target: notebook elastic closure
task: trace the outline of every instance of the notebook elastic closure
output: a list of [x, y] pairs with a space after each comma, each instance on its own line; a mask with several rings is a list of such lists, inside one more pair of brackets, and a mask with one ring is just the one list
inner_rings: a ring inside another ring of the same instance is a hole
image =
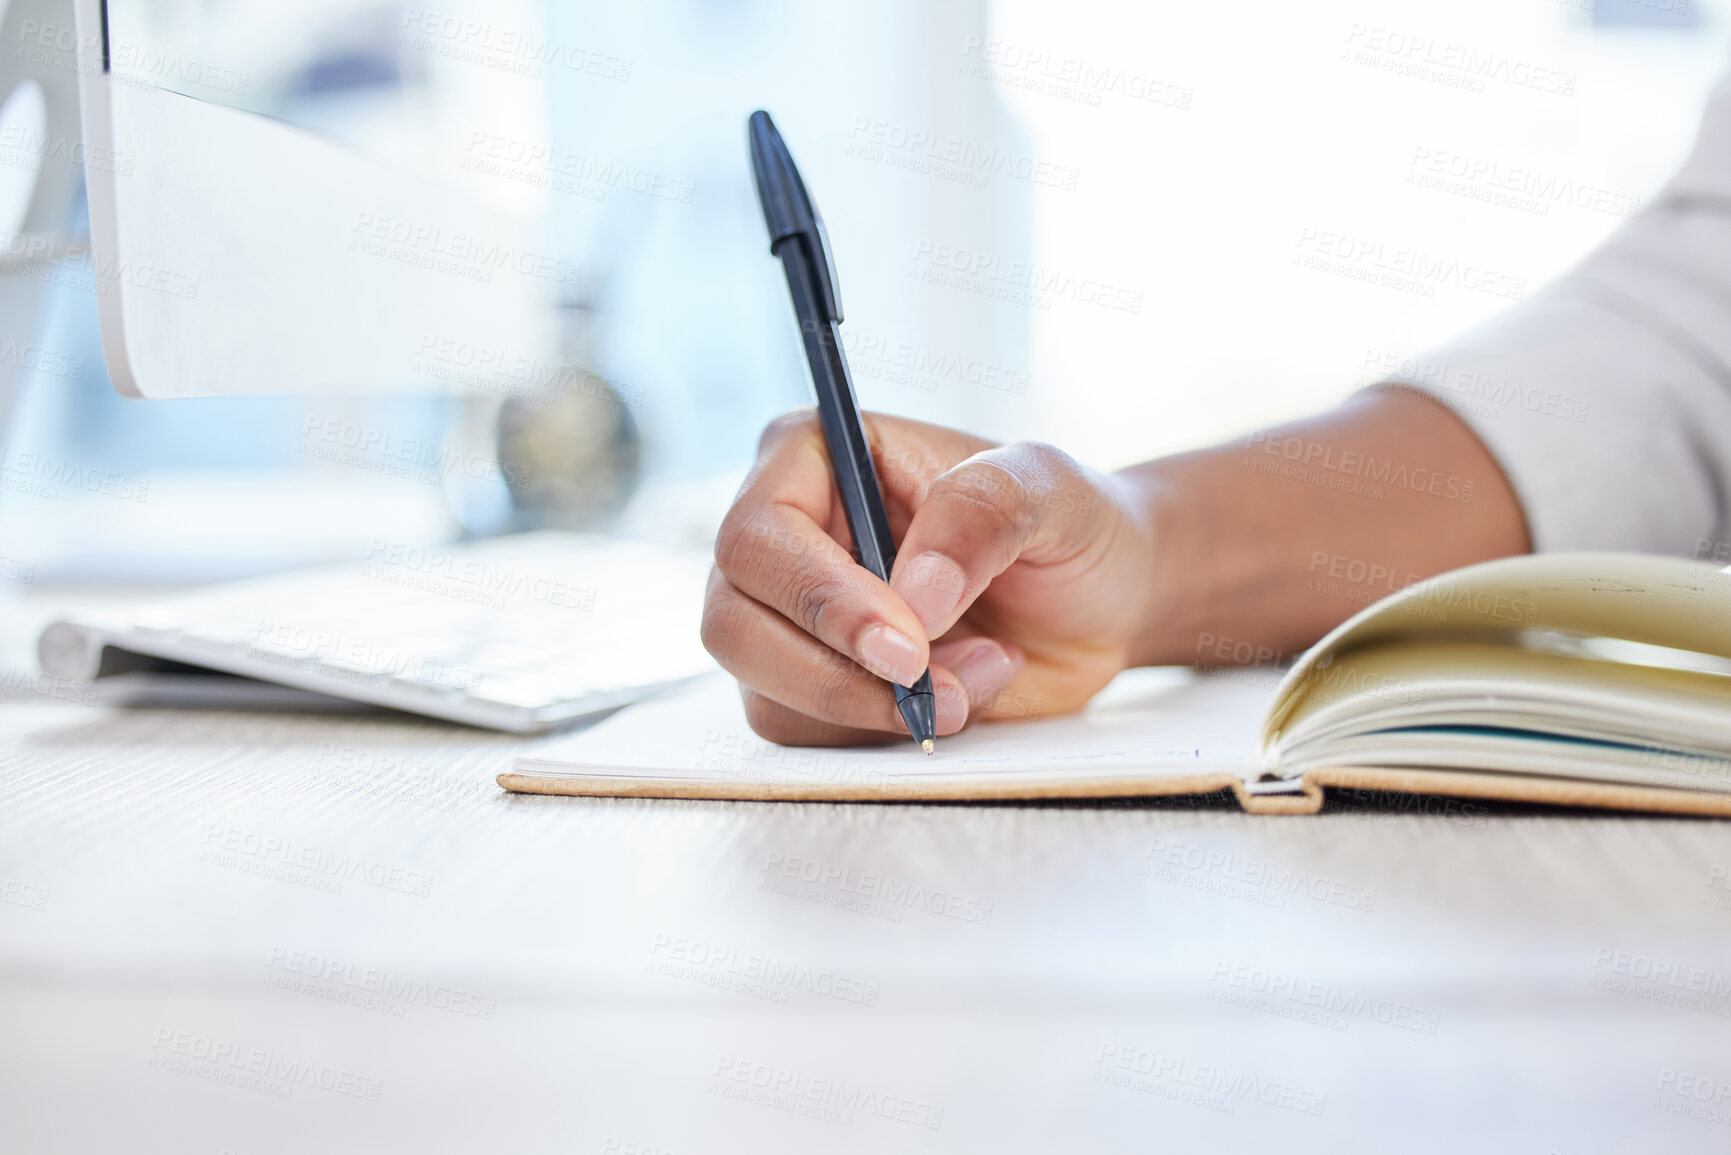
[[1246, 812], [1257, 814], [1312, 814], [1320, 810], [1323, 802], [1323, 790], [1304, 776], [1286, 777], [1264, 769], [1234, 783], [1233, 790], [1238, 802]]

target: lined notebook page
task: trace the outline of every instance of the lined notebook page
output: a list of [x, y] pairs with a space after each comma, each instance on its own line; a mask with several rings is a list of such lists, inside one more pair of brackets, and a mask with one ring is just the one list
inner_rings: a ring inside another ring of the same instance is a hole
[[603, 777], [705, 782], [776, 782], [834, 786], [1005, 782], [1062, 779], [1177, 777], [1224, 770], [1242, 776], [1254, 763], [1255, 734], [1277, 677], [1262, 670], [1242, 679], [1198, 676], [1182, 668], [1126, 671], [1081, 714], [1046, 719], [979, 724], [955, 736], [939, 739], [934, 755], [924, 756], [911, 741], [880, 747], [819, 748], [782, 746], [759, 738], [748, 727], [733, 679], [713, 676], [681, 692], [635, 705], [572, 738], [514, 760], [514, 773], [546, 777]]

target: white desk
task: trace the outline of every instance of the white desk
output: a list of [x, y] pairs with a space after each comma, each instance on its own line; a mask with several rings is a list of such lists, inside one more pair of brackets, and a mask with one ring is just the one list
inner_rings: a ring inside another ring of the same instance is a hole
[[[113, 710], [14, 700], [0, 710], [0, 1151], [21, 1153], [700, 1152], [1594, 1151], [1725, 1151], [1730, 1144], [1731, 1045], [1731, 908], [1731, 823], [1479, 810], [1432, 818], [1389, 811], [1272, 819], [1195, 806], [949, 807], [673, 803], [508, 797], [491, 777], [525, 741], [398, 719]], [[809, 861], [820, 881], [802, 885], [779, 870]], [[1685, 985], [1642, 977], [1662, 963]]]

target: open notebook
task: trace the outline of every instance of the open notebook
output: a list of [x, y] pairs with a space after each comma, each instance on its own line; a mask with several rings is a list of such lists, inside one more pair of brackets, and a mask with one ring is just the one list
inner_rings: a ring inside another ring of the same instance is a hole
[[1328, 786], [1686, 813], [1731, 815], [1731, 574], [1687, 560], [1623, 554], [1555, 554], [1506, 559], [1460, 570], [1407, 588], [1353, 617], [1308, 651], [1277, 684], [1273, 670], [1241, 670], [1209, 675], [1181, 669], [1128, 671], [1077, 716], [979, 725], [941, 742], [931, 758], [911, 745], [831, 749], [781, 747], [750, 732], [734, 684], [720, 677], [629, 709], [562, 743], [518, 760], [498, 781], [507, 789], [545, 793], [753, 799], [879, 800], [1134, 796], [1233, 791], [1248, 811], [1314, 813]]

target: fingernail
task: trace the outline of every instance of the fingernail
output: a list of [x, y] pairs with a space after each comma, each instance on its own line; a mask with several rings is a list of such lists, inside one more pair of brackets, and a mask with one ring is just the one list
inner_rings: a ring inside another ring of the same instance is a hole
[[947, 629], [963, 594], [966, 582], [964, 572], [952, 561], [938, 553], [924, 553], [915, 558], [897, 577], [893, 587], [919, 618], [929, 637], [934, 638]]
[[983, 642], [969, 650], [950, 667], [963, 684], [969, 705], [973, 708], [985, 707], [1002, 690], [1007, 686], [1017, 671], [1019, 664], [999, 646], [990, 642]]
[[934, 681], [934, 693], [936, 712], [936, 730], [939, 737], [954, 734], [962, 728], [968, 716], [968, 705], [963, 688], [947, 679]]
[[905, 635], [879, 623], [870, 627], [861, 637], [857, 647], [861, 664], [878, 676], [901, 686], [909, 686], [919, 678], [925, 668], [921, 662], [917, 643]]

